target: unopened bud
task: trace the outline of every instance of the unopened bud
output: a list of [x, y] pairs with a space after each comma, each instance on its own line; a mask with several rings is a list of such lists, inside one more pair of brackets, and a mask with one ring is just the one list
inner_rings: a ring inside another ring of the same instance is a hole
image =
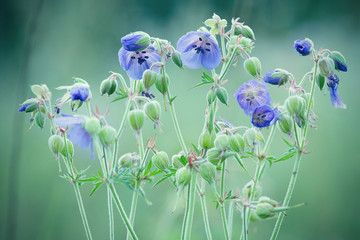
[[70, 157], [72, 158], [74, 154], [74, 147], [72, 142], [68, 139], [66, 139], [66, 148], [64, 143], [64, 146], [61, 151], [61, 153], [64, 157], [68, 157], [67, 156], [66, 150], [68, 152], [69, 156]]
[[255, 211], [256, 215], [263, 219], [269, 218], [275, 216], [275, 212], [273, 212], [274, 208], [271, 204], [267, 203], [258, 203]]
[[109, 96], [113, 94], [117, 88], [118, 87], [118, 83], [116, 79], [112, 77], [104, 80], [103, 80], [100, 86], [100, 94], [102, 95], [107, 94]]
[[189, 169], [185, 167], [181, 167], [183, 168], [178, 169], [175, 175], [176, 182], [177, 186], [182, 187], [183, 187], [189, 184], [191, 179], [191, 173]]
[[224, 150], [228, 148], [229, 146], [229, 137], [225, 134], [218, 134], [215, 139], [215, 140], [214, 144], [216, 148], [220, 150]]
[[126, 168], [133, 168], [138, 166], [140, 159], [139, 155], [136, 153], [126, 153], [119, 158], [118, 163], [121, 167]]
[[64, 140], [61, 136], [57, 135], [52, 135], [48, 140], [48, 145], [51, 151], [56, 155], [58, 155], [61, 151], [63, 148], [65, 144], [64, 145]]
[[220, 156], [222, 153], [222, 151], [216, 148], [212, 148], [207, 151], [207, 157], [208, 161], [215, 165], [217, 165], [218, 164], [220, 160]]
[[256, 194], [252, 197], [257, 198], [260, 196], [261, 192], [261, 190], [262, 190], [259, 182], [257, 183], [255, 192], [253, 193], [252, 193], [253, 189], [254, 181], [250, 181], [243, 187], [242, 191], [244, 196], [250, 196], [251, 194]]
[[244, 151], [245, 147], [245, 144], [243, 139], [241, 135], [237, 134], [233, 134], [235, 135], [231, 135], [229, 138], [230, 147], [236, 152], [239, 152]]
[[163, 171], [169, 168], [170, 162], [169, 158], [166, 152], [162, 151], [159, 152], [158, 152], [152, 157], [152, 161], [157, 168], [162, 171]]
[[99, 119], [98, 119], [94, 117], [93, 118], [87, 119], [84, 124], [84, 127], [87, 132], [92, 135], [95, 135], [99, 133], [100, 129], [101, 128]]
[[330, 55], [328, 56], [334, 61], [335, 65], [335, 69], [341, 71], [346, 72], [347, 70], [347, 66], [345, 58], [340, 52], [336, 51], [332, 51]]
[[213, 164], [209, 162], [205, 162], [199, 166], [199, 170], [201, 177], [205, 180], [210, 183], [214, 182], [216, 174], [216, 168]]
[[286, 107], [290, 115], [294, 115], [301, 116], [303, 115], [306, 107], [306, 103], [305, 99], [301, 97], [296, 95], [297, 96], [291, 96], [286, 99], [285, 104]]
[[254, 128], [250, 128], [246, 130], [243, 136], [243, 139], [245, 143], [248, 147], [252, 147], [256, 140], [257, 132]]
[[181, 59], [181, 53], [177, 51], [175, 51], [172, 55], [172, 57], [171, 55], [173, 61], [175, 64], [176, 65], [180, 68], [183, 68], [183, 63]]
[[112, 127], [107, 125], [107, 126], [102, 127], [99, 133], [99, 138], [102, 144], [106, 146], [110, 146], [111, 145], [115, 142], [116, 134], [116, 130]]
[[167, 91], [169, 84], [169, 77], [166, 73], [164, 77], [164, 74], [157, 74], [157, 79], [155, 83], [156, 89], [157, 87], [158, 91], [164, 95], [168, 92]]
[[150, 120], [156, 123], [158, 122], [160, 117], [161, 109], [159, 102], [155, 100], [151, 100], [153, 101], [147, 102], [144, 106], [144, 110], [146, 114]]
[[145, 70], [142, 77], [142, 81], [144, 85], [144, 86], [146, 89], [150, 89], [151, 86], [156, 82], [157, 78], [157, 73], [155, 71], [148, 69], [146, 70]]
[[244, 67], [247, 72], [254, 77], [255, 77], [259, 78], [261, 73], [261, 63], [259, 59], [255, 57], [250, 57], [244, 61]]
[[244, 37], [246, 37], [250, 39], [255, 40], [255, 36], [253, 31], [249, 26], [245, 25], [242, 27], [242, 31], [241, 31]]
[[177, 169], [182, 168], [184, 166], [181, 162], [180, 159], [181, 155], [179, 154], [175, 154], [177, 155], [173, 155], [172, 158], [172, 166]]
[[130, 111], [128, 116], [129, 122], [133, 130], [137, 131], [138, 132], [142, 129], [144, 121], [145, 115], [144, 111], [142, 110], [137, 109]]
[[334, 74], [335, 65], [334, 60], [329, 57], [323, 57], [325, 58], [321, 58], [318, 63], [319, 68], [322, 75], [327, 77]]
[[280, 69], [275, 69], [274, 71], [270, 71], [265, 74], [263, 78], [264, 81], [270, 84], [275, 85], [280, 85], [278, 86], [285, 84], [291, 79], [292, 79], [292, 75], [288, 72], [286, 70]]
[[227, 105], [228, 98], [228, 94], [225, 88], [221, 87], [220, 87], [216, 89], [216, 95], [217, 97], [220, 101], [222, 103], [226, 105]]
[[207, 149], [214, 147], [214, 143], [216, 135], [215, 134], [213, 130], [212, 133], [208, 133], [210, 132], [206, 130], [200, 135], [199, 140], [199, 144], [202, 148]]
[[280, 204], [276, 201], [270, 198], [265, 196], [261, 196], [259, 199], [259, 203], [267, 203], [273, 206], [274, 207], [280, 206], [278, 205]]
[[288, 112], [286, 108], [282, 106], [280, 107], [279, 108], [280, 114], [280, 118], [277, 123], [278, 123], [277, 125], [280, 131], [287, 134], [291, 134], [293, 125], [291, 117]]
[[137, 31], [137, 32], [132, 33], [125, 36], [121, 39], [121, 41], [125, 50], [130, 51], [140, 51], [146, 48], [150, 45], [150, 36], [146, 33], [141, 31]]
[[208, 104], [211, 105], [214, 101], [216, 97], [216, 93], [215, 90], [211, 89], [210, 89], [207, 95]]

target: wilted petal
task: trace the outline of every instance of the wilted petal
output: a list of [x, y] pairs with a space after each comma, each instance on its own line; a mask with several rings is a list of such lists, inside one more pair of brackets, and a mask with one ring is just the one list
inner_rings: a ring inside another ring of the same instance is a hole
[[69, 140], [73, 142], [75, 144], [79, 146], [84, 149], [88, 148], [92, 140], [91, 135], [83, 128], [82, 128], [80, 124], [79, 125], [75, 125], [74, 127], [70, 129], [68, 136]]
[[334, 87], [330, 88], [330, 97], [332, 105], [336, 108], [341, 108], [346, 109], [346, 106], [340, 98], [337, 92], [338, 85], [336, 84]]

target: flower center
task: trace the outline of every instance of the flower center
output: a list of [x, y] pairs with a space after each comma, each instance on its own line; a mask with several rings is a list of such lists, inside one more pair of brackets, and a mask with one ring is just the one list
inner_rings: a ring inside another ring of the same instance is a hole
[[211, 44], [209, 40], [202, 37], [199, 37], [198, 41], [192, 46], [198, 55], [200, 53], [204, 54], [206, 50], [207, 51], [210, 52], [210, 48]]
[[248, 103], [249, 101], [249, 105], [252, 105], [255, 98], [252, 92], [250, 92], [246, 94], [246, 99], [245, 99]]
[[134, 52], [136, 53], [132, 56], [131, 57], [132, 61], [133, 60], [137, 59], [137, 63], [140, 65], [141, 65], [150, 57], [144, 54], [148, 53], [146, 51], [142, 51], [140, 52]]

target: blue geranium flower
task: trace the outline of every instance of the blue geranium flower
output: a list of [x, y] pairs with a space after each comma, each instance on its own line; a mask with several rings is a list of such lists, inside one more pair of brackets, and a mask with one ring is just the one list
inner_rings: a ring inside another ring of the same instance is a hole
[[160, 54], [155, 50], [155, 48], [151, 45], [145, 49], [141, 51], [127, 51], [123, 46], [119, 51], [118, 56], [121, 67], [124, 69], [129, 77], [135, 80], [139, 80], [142, 79], [143, 72], [151, 67], [154, 63], [162, 61], [161, 60]]
[[296, 40], [294, 44], [294, 47], [297, 52], [304, 56], [309, 55], [312, 49], [312, 44], [306, 39], [304, 40]]
[[89, 89], [86, 87], [82, 85], [71, 88], [70, 93], [72, 101], [79, 100], [82, 102], [86, 101], [89, 95]]
[[90, 145], [91, 155], [92, 159], [94, 159], [93, 148], [93, 140], [91, 134], [88, 133], [83, 126], [85, 119], [81, 117], [75, 117], [71, 115], [68, 115], [62, 114], [62, 117], [54, 119], [55, 124], [56, 124], [61, 127], [72, 127], [69, 132], [68, 134], [68, 138], [70, 141], [84, 149], [87, 149]]
[[330, 97], [332, 105], [336, 108], [341, 108], [345, 109], [346, 107], [346, 106], [342, 101], [339, 96], [337, 92], [338, 85], [339, 83], [339, 79], [336, 74], [332, 74], [334, 75], [330, 75], [327, 80], [327, 85], [329, 86], [330, 90]]
[[258, 107], [264, 105], [270, 105], [271, 101], [271, 97], [269, 92], [267, 92], [267, 86], [263, 82], [256, 80], [251, 80], [247, 83], [244, 83], [240, 88], [235, 91], [234, 96], [237, 99], [238, 103], [243, 110], [246, 115], [250, 115], [248, 114], [253, 111]]
[[192, 31], [183, 36], [178, 40], [177, 45], [177, 49], [181, 54], [181, 59], [184, 65], [189, 68], [192, 69], [200, 68], [202, 66], [208, 70], [212, 70], [220, 64], [222, 56], [216, 40], [214, 36], [209, 33], [203, 32]]
[[130, 51], [140, 51], [148, 47], [150, 43], [150, 36], [144, 32], [143, 32], [140, 31], [129, 34], [128, 34], [122, 38], [121, 37], [121, 41], [125, 50]]
[[258, 107], [257, 107], [252, 114], [251, 119], [252, 124], [257, 127], [261, 128], [266, 127], [273, 125], [276, 121], [280, 119], [280, 113], [278, 109], [277, 108], [273, 109], [269, 106], [267, 105], [263, 105]]

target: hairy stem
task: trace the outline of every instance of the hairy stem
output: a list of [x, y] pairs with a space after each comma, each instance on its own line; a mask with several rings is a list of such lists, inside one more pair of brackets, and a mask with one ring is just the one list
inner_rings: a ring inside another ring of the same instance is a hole
[[[208, 240], [212, 240], [211, 228], [210, 227], [207, 210], [206, 203], [206, 199], [205, 197], [204, 186], [205, 188], [204, 184], [203, 185], [202, 190], [197, 184], [196, 186], [198, 194], [200, 198], [201, 208], [202, 208], [203, 218], [205, 229], [206, 235]], [[204, 181], [202, 182], [204, 183]]]
[[220, 193], [221, 202], [220, 206], [221, 214], [223, 225], [224, 232], [225, 238], [226, 240], [230, 239], [229, 234], [226, 217], [225, 207], [224, 198], [225, 177], [225, 173], [226, 161], [223, 161], [223, 163], [221, 173]]

